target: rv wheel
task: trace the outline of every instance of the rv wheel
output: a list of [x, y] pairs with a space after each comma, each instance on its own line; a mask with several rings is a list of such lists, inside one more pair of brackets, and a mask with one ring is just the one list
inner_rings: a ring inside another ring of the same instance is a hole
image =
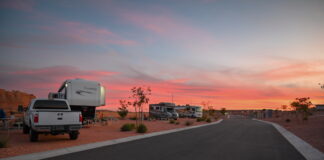
[[27, 125], [23, 124], [23, 134], [28, 134], [30, 129], [29, 128]]
[[38, 133], [32, 129], [29, 129], [29, 137], [31, 142], [35, 142], [38, 141]]

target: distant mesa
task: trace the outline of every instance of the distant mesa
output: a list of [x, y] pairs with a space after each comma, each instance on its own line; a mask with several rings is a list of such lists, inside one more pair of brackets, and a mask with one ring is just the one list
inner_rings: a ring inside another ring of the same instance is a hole
[[37, 97], [32, 94], [30, 94], [23, 92], [14, 90], [10, 91], [4, 90], [5, 89], [0, 89], [0, 108], [4, 109], [6, 112], [13, 111], [17, 111], [19, 105], [22, 105], [23, 107], [27, 107], [31, 99], [33, 99]]

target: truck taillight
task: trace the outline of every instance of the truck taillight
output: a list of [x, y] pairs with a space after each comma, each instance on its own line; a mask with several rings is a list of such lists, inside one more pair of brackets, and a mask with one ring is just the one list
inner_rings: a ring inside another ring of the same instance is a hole
[[79, 117], [79, 122], [82, 122], [83, 120], [82, 114], [80, 114]]
[[35, 114], [33, 118], [34, 122], [34, 123], [38, 123], [39, 121], [39, 115], [37, 114]]

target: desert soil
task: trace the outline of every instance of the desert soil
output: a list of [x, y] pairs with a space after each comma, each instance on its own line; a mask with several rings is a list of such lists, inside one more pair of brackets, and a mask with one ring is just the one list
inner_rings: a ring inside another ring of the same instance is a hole
[[[296, 135], [316, 148], [322, 152], [324, 152], [324, 112], [316, 112], [318, 113], [313, 113], [313, 115], [309, 117], [307, 121], [303, 121], [301, 117], [296, 117], [296, 115], [292, 114], [285, 114], [281, 115], [277, 118], [268, 118], [263, 120], [274, 122], [278, 124], [279, 124]], [[286, 122], [286, 119], [290, 119], [290, 122]]]
[[[55, 136], [49, 135], [39, 135], [39, 141], [31, 143], [29, 139], [28, 135], [22, 134], [22, 130], [10, 130], [8, 134], [7, 131], [0, 131], [1, 136], [10, 135], [9, 147], [5, 148], [0, 148], [0, 158], [8, 157], [26, 154], [37, 152], [41, 152], [56, 149], [97, 142], [115, 139], [131, 136], [140, 135], [134, 131], [124, 132], [119, 131], [121, 126], [126, 123], [135, 123], [135, 120], [118, 120], [116, 121], [109, 121], [107, 125], [103, 125], [99, 123], [94, 125], [89, 125], [88, 127], [80, 129], [80, 134], [78, 140], [69, 140], [68, 134]], [[148, 133], [156, 132], [164, 130], [168, 130], [178, 128], [186, 127], [185, 122], [188, 121], [192, 121], [195, 123], [192, 125], [198, 125], [208, 123], [206, 122], [198, 122], [194, 119], [182, 118], [178, 120], [181, 124], [170, 124], [169, 121], [162, 121], [158, 120], [154, 121], [144, 121], [144, 123], [148, 128]]]

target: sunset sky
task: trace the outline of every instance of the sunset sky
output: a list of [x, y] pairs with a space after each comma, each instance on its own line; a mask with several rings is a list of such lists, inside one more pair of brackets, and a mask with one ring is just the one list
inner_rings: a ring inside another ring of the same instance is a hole
[[78, 78], [100, 81], [107, 88], [107, 109], [117, 109], [119, 99], [127, 99], [133, 86], [150, 86], [152, 90], [151, 103], [173, 100], [178, 104], [187, 104], [200, 105], [202, 101], [209, 102], [217, 109], [224, 107], [231, 109], [248, 109], [277, 108], [292, 101], [295, 97], [310, 97], [313, 103], [324, 103], [324, 89], [320, 89], [319, 83], [324, 83], [324, 0], [249, 0], [245, 1], [235, 0], [163, 0], [159, 1], [139, 0], [54, 0], [0, 0], [0, 88], [8, 90], [18, 90], [34, 94], [38, 97], [47, 97], [48, 92], [55, 92], [64, 80]]

